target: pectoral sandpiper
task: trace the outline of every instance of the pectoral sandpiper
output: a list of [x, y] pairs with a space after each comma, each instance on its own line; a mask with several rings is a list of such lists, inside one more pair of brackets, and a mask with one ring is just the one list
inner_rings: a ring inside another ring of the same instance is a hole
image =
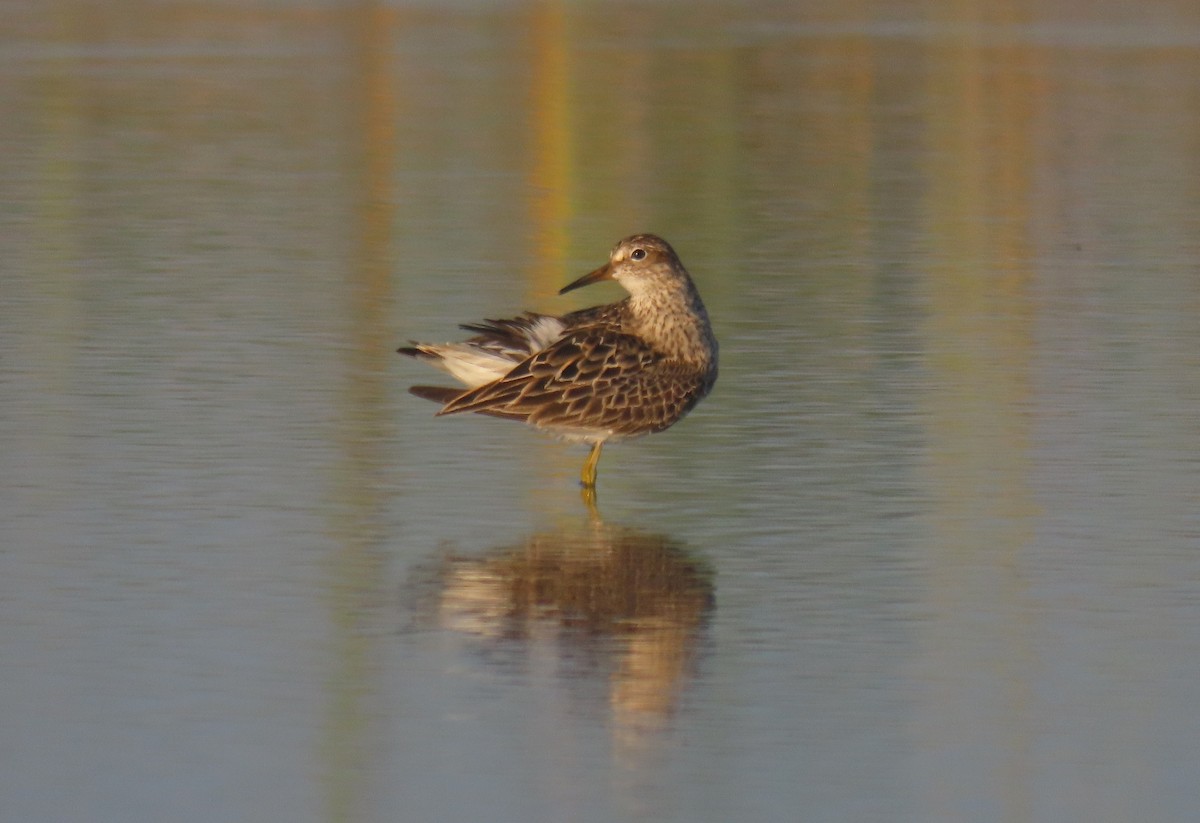
[[613, 248], [608, 263], [562, 288], [560, 294], [604, 280], [615, 280], [630, 293], [624, 300], [556, 316], [527, 312], [515, 318], [460, 326], [476, 335], [460, 343], [413, 343], [398, 352], [430, 363], [457, 378], [467, 389], [413, 385], [413, 395], [444, 404], [438, 415], [471, 412], [521, 421], [567, 440], [592, 444], [580, 478], [586, 490], [594, 489], [597, 465], [603, 444], [665, 430], [687, 414], [713, 388], [717, 375], [718, 349], [705, 308], [691, 278], [669, 243], [652, 234], [640, 234], [623, 239]]

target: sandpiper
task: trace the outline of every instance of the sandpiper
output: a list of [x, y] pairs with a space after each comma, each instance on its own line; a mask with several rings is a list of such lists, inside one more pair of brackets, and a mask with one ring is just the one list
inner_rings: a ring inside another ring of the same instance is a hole
[[597, 463], [604, 443], [662, 431], [681, 419], [712, 389], [717, 377], [718, 349], [705, 308], [689, 274], [667, 241], [650, 233], [623, 238], [612, 250], [608, 263], [565, 286], [559, 294], [602, 281], [615, 280], [630, 293], [624, 300], [556, 316], [527, 312], [515, 318], [460, 326], [476, 335], [460, 343], [417, 343], [397, 350], [448, 372], [468, 388], [414, 386], [409, 390], [416, 396], [444, 404], [438, 415], [471, 412], [522, 421], [566, 440], [592, 444], [580, 478], [585, 490], [595, 489]]

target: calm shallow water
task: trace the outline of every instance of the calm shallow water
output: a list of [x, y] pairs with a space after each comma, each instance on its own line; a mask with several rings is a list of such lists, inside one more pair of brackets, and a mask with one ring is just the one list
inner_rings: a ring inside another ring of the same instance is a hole
[[[0, 671], [0, 817], [6, 820], [611, 820], [1108, 821], [1188, 819], [1200, 798], [1200, 253], [1200, 13], [1188, 2], [1084, 14], [1065, 4], [965, 18], [957, 7], [876, 4], [870, 9], [672, 5], [400, 7], [349, 11], [321, 4], [100, 6], [11, 4], [0, 50], [0, 312]], [[723, 346], [717, 391], [670, 433], [607, 449], [600, 468], [600, 523], [589, 518], [573, 486], [584, 452], [496, 420], [439, 419], [405, 387], [437, 376], [392, 353], [406, 338], [447, 338], [457, 322], [615, 299], [616, 289], [558, 299], [556, 289], [601, 261], [616, 238], [639, 229], [667, 235], [696, 276]]]

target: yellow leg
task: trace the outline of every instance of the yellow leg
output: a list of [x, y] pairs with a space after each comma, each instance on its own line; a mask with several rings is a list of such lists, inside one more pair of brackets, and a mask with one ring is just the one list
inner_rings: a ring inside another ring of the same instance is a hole
[[592, 447], [591, 451], [583, 467], [581, 475], [581, 483], [584, 488], [594, 489], [596, 482], [596, 471], [601, 452], [603, 441], [595, 443]]
[[596, 504], [596, 490], [594, 486], [586, 487], [581, 486], [580, 491], [581, 498], [588, 512], [590, 520], [594, 523], [601, 523], [601, 516]]

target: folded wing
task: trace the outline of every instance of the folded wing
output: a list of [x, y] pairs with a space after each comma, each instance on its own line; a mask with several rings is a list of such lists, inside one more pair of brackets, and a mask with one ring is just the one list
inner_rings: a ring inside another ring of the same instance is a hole
[[473, 412], [520, 419], [538, 427], [565, 432], [604, 432], [629, 435], [647, 433], [665, 428], [692, 405], [696, 379], [688, 370], [679, 368], [638, 338], [623, 334], [609, 326], [599, 325], [573, 330], [547, 348], [528, 357], [500, 379], [468, 391], [450, 400], [438, 414]]

